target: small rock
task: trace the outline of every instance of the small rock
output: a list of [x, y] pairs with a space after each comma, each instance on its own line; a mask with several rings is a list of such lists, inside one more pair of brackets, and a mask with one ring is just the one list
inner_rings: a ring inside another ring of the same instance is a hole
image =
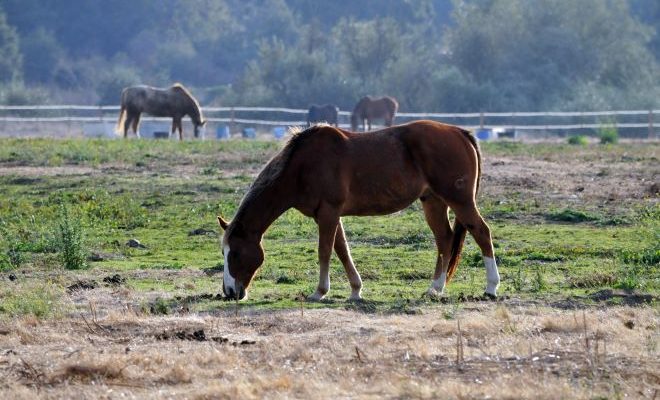
[[9, 274], [8, 279], [11, 281], [15, 281], [17, 279], [16, 275], [12, 273], [13, 274]]
[[634, 321], [630, 320], [629, 320], [625, 322], [624, 321], [624, 326], [628, 328], [629, 329], [633, 329], [635, 325]]
[[207, 235], [208, 234], [209, 235], [213, 234], [214, 236], [216, 233], [216, 231], [202, 228], [198, 228], [193, 230], [188, 233], [188, 236]]
[[108, 284], [112, 286], [118, 286], [126, 282], [126, 278], [122, 277], [118, 274], [114, 274], [114, 275], [103, 277], [103, 282]]
[[95, 252], [93, 252], [89, 255], [88, 260], [94, 262], [104, 261], [105, 259], [105, 258], [102, 254]]
[[145, 248], [147, 247], [142, 244], [141, 244], [139, 240], [135, 239], [131, 239], [126, 242], [126, 244], [127, 246], [133, 248]]
[[67, 287], [67, 289], [70, 293], [81, 290], [87, 290], [94, 289], [98, 287], [98, 283], [97, 282], [93, 280], [89, 280], [87, 281], [81, 280]]

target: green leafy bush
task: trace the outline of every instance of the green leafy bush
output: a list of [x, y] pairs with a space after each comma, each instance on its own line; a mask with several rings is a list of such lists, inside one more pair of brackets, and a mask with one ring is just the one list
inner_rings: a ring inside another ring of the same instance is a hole
[[580, 222], [585, 222], [598, 220], [598, 217], [586, 212], [576, 210], [568, 209], [569, 208], [559, 211], [555, 211], [548, 214], [547, 218], [552, 221], [571, 222], [577, 223]]
[[615, 125], [603, 125], [599, 130], [600, 144], [613, 144], [618, 143], [619, 136], [618, 131]]
[[65, 204], [60, 205], [60, 214], [56, 232], [55, 241], [57, 246], [58, 256], [61, 263], [64, 268], [72, 270], [85, 269], [88, 267], [87, 258], [87, 251], [84, 244], [83, 231], [80, 220], [71, 216]]
[[573, 145], [585, 146], [588, 144], [588, 140], [586, 136], [582, 135], [575, 135], [577, 136], [572, 136], [568, 138], [568, 144]]

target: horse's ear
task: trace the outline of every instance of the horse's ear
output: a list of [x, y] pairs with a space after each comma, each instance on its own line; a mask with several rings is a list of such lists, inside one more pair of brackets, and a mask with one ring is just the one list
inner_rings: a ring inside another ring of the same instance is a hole
[[229, 223], [222, 218], [222, 217], [218, 215], [217, 218], [218, 222], [220, 226], [223, 230], [226, 230], [229, 225]]

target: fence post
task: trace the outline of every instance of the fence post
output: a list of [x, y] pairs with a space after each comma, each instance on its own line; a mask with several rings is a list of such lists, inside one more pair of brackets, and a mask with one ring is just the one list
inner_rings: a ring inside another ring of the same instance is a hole
[[655, 139], [655, 133], [653, 123], [653, 110], [649, 110], [648, 117], [648, 139]]
[[230, 129], [229, 136], [231, 137], [233, 132], [235, 131], [235, 111], [233, 105], [230, 109]]
[[480, 129], [483, 130], [484, 126], [484, 115], [483, 111], [480, 111], [480, 117], [479, 115], [480, 123]]
[[67, 112], [67, 133], [66, 131], [67, 136], [70, 136], [72, 131], [72, 121], [71, 112]]

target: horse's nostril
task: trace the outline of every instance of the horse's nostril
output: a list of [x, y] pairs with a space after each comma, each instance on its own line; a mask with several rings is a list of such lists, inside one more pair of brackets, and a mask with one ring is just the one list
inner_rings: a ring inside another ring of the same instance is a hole
[[223, 286], [223, 291], [226, 297], [231, 299], [235, 298], [235, 292], [233, 288], [227, 288]]

